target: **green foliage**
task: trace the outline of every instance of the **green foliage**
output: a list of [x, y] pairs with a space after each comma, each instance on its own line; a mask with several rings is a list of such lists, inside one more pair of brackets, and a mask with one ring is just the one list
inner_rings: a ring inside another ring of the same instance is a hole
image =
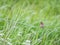
[[[0, 0], [0, 45], [60, 45], [60, 0]], [[44, 24], [44, 28], [41, 28], [40, 25], [41, 20]]]

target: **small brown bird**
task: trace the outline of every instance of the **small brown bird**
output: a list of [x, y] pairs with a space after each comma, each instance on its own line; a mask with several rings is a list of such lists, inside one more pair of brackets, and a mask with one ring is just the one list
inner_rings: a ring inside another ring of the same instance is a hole
[[42, 22], [40, 22], [40, 27], [43, 28], [44, 28], [44, 23]]

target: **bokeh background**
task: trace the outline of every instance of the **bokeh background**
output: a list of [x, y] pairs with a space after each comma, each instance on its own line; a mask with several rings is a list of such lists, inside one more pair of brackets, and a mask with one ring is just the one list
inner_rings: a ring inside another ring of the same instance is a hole
[[[60, 0], [0, 0], [0, 45], [60, 45]], [[40, 25], [41, 25], [40, 22], [43, 22], [44, 26], [44, 28], [41, 28]]]

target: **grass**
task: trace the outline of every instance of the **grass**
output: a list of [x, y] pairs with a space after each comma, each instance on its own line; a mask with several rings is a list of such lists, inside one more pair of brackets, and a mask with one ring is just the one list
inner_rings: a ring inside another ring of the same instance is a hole
[[[0, 45], [60, 45], [60, 0], [56, 1], [58, 0], [28, 0], [30, 1], [26, 0], [14, 0], [16, 1], [12, 0], [8, 1], [10, 0], [0, 0]], [[44, 28], [41, 28], [40, 25], [41, 20], [44, 24]]]

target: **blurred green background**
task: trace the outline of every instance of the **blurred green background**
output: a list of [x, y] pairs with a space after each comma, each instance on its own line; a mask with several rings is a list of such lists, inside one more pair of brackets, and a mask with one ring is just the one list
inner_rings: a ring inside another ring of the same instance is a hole
[[[60, 0], [0, 0], [0, 45], [60, 45]], [[41, 28], [40, 26], [40, 22], [43, 22], [44, 26], [44, 28]]]

